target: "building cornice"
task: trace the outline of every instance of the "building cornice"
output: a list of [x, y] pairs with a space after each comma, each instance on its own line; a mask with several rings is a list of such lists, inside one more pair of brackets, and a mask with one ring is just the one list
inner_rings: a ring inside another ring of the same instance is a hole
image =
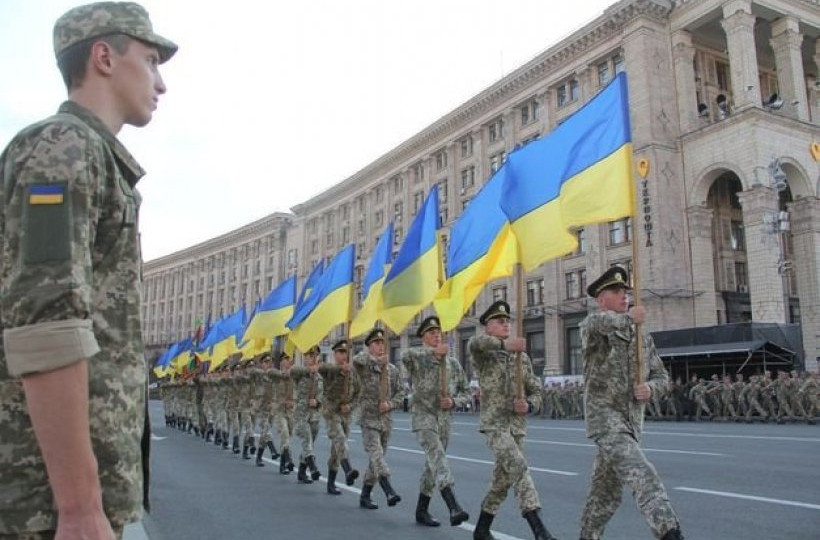
[[602, 15], [543, 52], [530, 61], [467, 101], [426, 128], [351, 176], [309, 200], [290, 208], [295, 215], [310, 213], [326, 206], [336, 205], [343, 199], [351, 199], [370, 188], [374, 178], [382, 177], [388, 178], [419, 160], [430, 147], [439, 145], [469, 133], [470, 129], [486, 115], [524, 91], [543, 81], [549, 74], [558, 72], [575, 61], [581, 55], [612, 38], [636, 19], [647, 18], [664, 23], [672, 8], [672, 2], [668, 0], [623, 0], [606, 9]]

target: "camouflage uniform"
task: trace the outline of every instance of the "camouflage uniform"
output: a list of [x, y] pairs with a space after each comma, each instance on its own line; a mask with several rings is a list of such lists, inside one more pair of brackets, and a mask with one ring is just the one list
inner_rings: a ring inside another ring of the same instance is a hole
[[273, 381], [274, 393], [274, 418], [273, 423], [280, 437], [280, 448], [284, 456], [286, 450], [289, 451], [290, 443], [290, 437], [293, 430], [293, 382], [289, 374], [279, 369], [272, 369], [269, 374]]
[[[411, 427], [425, 453], [426, 459], [420, 482], [420, 493], [430, 496], [435, 488], [440, 490], [453, 485], [454, 480], [446, 460], [446, 450], [449, 442], [452, 414], [452, 410], [443, 410], [440, 405], [441, 393], [441, 360], [435, 357], [430, 347], [418, 347], [407, 350], [402, 357], [402, 362], [409, 375], [413, 390]], [[466, 405], [470, 400], [468, 382], [461, 366], [455, 357], [446, 356], [447, 382], [447, 396], [452, 398], [455, 404], [454, 408]]]
[[[315, 457], [314, 443], [318, 435], [320, 420], [319, 407], [323, 399], [323, 380], [319, 373], [310, 373], [308, 369], [303, 367], [293, 367], [291, 371], [291, 377], [295, 384], [296, 395], [294, 415], [295, 427], [295, 434], [302, 440], [301, 453], [299, 459], [300, 464], [305, 464], [308, 457]], [[309, 407], [308, 399], [315, 399], [318, 403], [316, 407]]]
[[381, 370], [387, 368], [389, 381], [386, 401], [390, 402], [391, 410], [402, 406], [404, 398], [404, 391], [399, 380], [399, 370], [393, 364], [380, 365], [375, 357], [365, 351], [354, 356], [353, 363], [362, 385], [359, 402], [359, 423], [362, 429], [362, 436], [364, 448], [369, 457], [369, 464], [363, 480], [364, 484], [372, 486], [381, 477], [390, 477], [390, 470], [384, 456], [386, 452], [392, 428], [392, 417], [390, 411], [382, 413], [379, 408]]
[[[522, 513], [540, 509], [540, 500], [529, 471], [523, 443], [527, 428], [526, 416], [515, 413], [513, 405], [516, 394], [516, 367], [515, 354], [506, 351], [502, 339], [484, 334], [471, 338], [468, 345], [474, 370], [478, 373], [483, 396], [479, 427], [495, 457], [495, 466], [492, 476], [489, 490], [482, 503], [481, 511], [494, 516], [512, 487]], [[531, 361], [526, 353], [521, 353], [522, 360], [525, 397], [532, 410], [537, 410], [541, 404], [540, 384], [532, 369]]]
[[705, 394], [707, 390], [706, 383], [700, 379], [690, 390], [688, 397], [695, 403], [696, 413], [696, 420], [700, 421], [701, 413], [704, 410], [711, 418], [712, 412], [705, 400]]
[[[598, 451], [593, 468], [590, 488], [581, 520], [581, 538], [596, 540], [602, 537], [605, 526], [620, 505], [623, 485], [629, 486], [644, 517], [657, 538], [678, 527], [678, 520], [659, 476], [640, 448], [640, 443], [644, 417], [644, 405], [634, 398], [636, 336], [631, 315], [608, 311], [601, 311], [588, 316], [581, 324], [582, 353], [584, 360], [586, 427], [587, 436], [595, 441]], [[663, 392], [668, 384], [668, 376], [657, 354], [651, 336], [644, 337], [645, 378], [653, 394]]]
[[353, 369], [345, 373], [338, 365], [323, 364], [318, 367], [324, 382], [324, 400], [322, 404], [322, 414], [325, 420], [327, 435], [331, 442], [330, 455], [328, 461], [328, 470], [337, 471], [342, 460], [348, 459], [349, 451], [347, 441], [349, 436], [352, 417], [352, 411], [345, 413], [341, 412], [341, 406], [345, 404], [353, 406], [358, 399], [361, 391], [361, 383], [357, 374]]

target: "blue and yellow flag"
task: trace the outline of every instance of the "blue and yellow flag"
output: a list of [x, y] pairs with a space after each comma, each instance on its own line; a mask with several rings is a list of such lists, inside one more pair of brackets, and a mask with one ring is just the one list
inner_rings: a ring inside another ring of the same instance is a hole
[[354, 279], [355, 248], [352, 244], [340, 251], [329, 264], [301, 305], [297, 306], [293, 318], [286, 324], [291, 329], [289, 340], [302, 352], [319, 343], [335, 325], [350, 322]]
[[626, 74], [621, 73], [601, 92], [549, 134], [510, 154], [506, 164], [506, 179], [500, 203], [510, 222], [518, 242], [521, 261], [527, 271], [547, 261], [577, 250], [577, 239], [571, 228], [628, 217], [634, 214], [634, 202], [632, 172], [632, 150]]
[[242, 337], [242, 342], [255, 339], [270, 340], [274, 337], [286, 334], [288, 330], [286, 324], [293, 315], [296, 301], [296, 276], [291, 276], [272, 291], [258, 307], [251, 319]]
[[517, 244], [506, 216], [499, 205], [506, 169], [503, 167], [496, 172], [471, 201], [450, 229], [450, 237], [445, 274], [446, 280], [433, 302], [444, 332], [457, 326], [484, 286], [492, 280], [512, 275], [514, 267], [518, 261]]
[[428, 304], [432, 301], [440, 286], [441, 260], [438, 235], [439, 217], [438, 186], [434, 185], [409, 229], [407, 235], [385, 279], [382, 289], [382, 308], [380, 316], [383, 322], [396, 333], [401, 333], [409, 321]]
[[382, 306], [382, 300], [381, 293], [383, 284], [391, 262], [394, 231], [392, 221], [383, 232], [374, 249], [362, 286], [362, 306], [351, 323], [350, 330], [350, 337], [355, 337], [363, 334], [373, 328], [378, 319]]
[[222, 363], [231, 355], [239, 351], [238, 346], [238, 342], [244, 329], [246, 321], [246, 312], [244, 304], [239, 310], [217, 322], [212, 328], [210, 334], [202, 341], [201, 348], [211, 348], [207, 357], [210, 362], [210, 370], [214, 369]]
[[302, 288], [296, 303], [296, 311], [304, 303], [311, 293], [316, 284], [321, 277], [324, 271], [324, 261], [320, 260], [312, 270], [303, 284]]
[[157, 360], [153, 372], [159, 378], [164, 378], [171, 370], [170, 365], [171, 361], [175, 358], [180, 347], [183, 342], [181, 341], [172, 344]]
[[193, 343], [190, 337], [180, 342], [174, 357], [171, 361], [170, 365], [177, 374], [182, 374], [186, 367], [188, 367], [191, 357], [191, 353], [193, 349]]

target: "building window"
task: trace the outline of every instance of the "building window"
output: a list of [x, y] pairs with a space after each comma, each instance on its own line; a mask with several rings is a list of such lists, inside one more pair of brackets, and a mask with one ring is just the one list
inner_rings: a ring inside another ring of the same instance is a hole
[[715, 61], [715, 72], [717, 85], [719, 89], [725, 91], [729, 91], [729, 68], [728, 64], [719, 61]]
[[414, 166], [413, 169], [414, 183], [420, 183], [424, 178], [424, 167], [423, 163], [419, 163]]
[[563, 107], [580, 99], [580, 85], [577, 78], [574, 77], [559, 85], [556, 89], [557, 103], [558, 107]]
[[579, 298], [579, 284], [578, 275], [576, 271], [565, 273], [566, 291], [566, 299], [572, 299]]
[[528, 102], [522, 106], [520, 110], [521, 118], [521, 125], [524, 126], [534, 122], [538, 119], [539, 111], [539, 105], [537, 100], [533, 99]]
[[745, 243], [745, 238], [744, 229], [742, 221], [737, 221], [733, 220], [731, 223], [731, 244], [732, 250], [739, 251], [745, 251], [746, 248]]
[[499, 301], [507, 301], [507, 286], [499, 286], [492, 289], [492, 296], [494, 302]]
[[341, 211], [343, 220], [347, 220], [349, 217], [350, 212], [350, 208], [349, 205], [345, 204], [344, 206], [343, 204]]
[[493, 174], [500, 169], [505, 160], [506, 154], [504, 151], [498, 153], [491, 156], [489, 161], [490, 169], [490, 173]]
[[401, 175], [397, 175], [392, 178], [392, 185], [394, 194], [396, 194], [402, 191], [403, 187], [403, 181]]
[[417, 213], [423, 202], [424, 194], [424, 193], [420, 191], [415, 193], [414, 192], [413, 212], [413, 216]]
[[447, 224], [448, 222], [448, 211], [446, 207], [440, 209], [440, 224], [443, 226]]
[[527, 306], [535, 306], [543, 304], [544, 284], [544, 278], [533, 280], [528, 280], [526, 285], [527, 291]]
[[318, 230], [318, 222], [315, 218], [311, 220], [310, 225], [310, 233], [312, 234], [316, 234]]
[[394, 204], [394, 218], [396, 222], [401, 222], [403, 217], [403, 202], [399, 201]]
[[556, 101], [559, 108], [567, 104], [567, 94], [565, 85], [562, 85], [556, 88]]
[[311, 254], [315, 254], [314, 255], [318, 253], [318, 240], [315, 239], [311, 241]]
[[735, 270], [735, 281], [738, 292], [748, 292], [748, 277], [747, 266], [745, 262], [734, 262]]
[[375, 188], [375, 198], [377, 203], [382, 202], [383, 200], [384, 195], [383, 190], [383, 186], [380, 185]]
[[598, 73], [598, 80], [599, 86], [603, 86], [607, 84], [612, 78], [610, 64], [609, 60], [608, 60], [599, 64], [597, 69]]
[[609, 222], [609, 243], [611, 246], [625, 243], [631, 241], [631, 218], [625, 218], [615, 221]]
[[438, 182], [439, 192], [439, 200], [441, 204], [446, 204], [448, 199], [448, 182], [446, 178]]
[[396, 246], [400, 245], [402, 238], [402, 236], [403, 232], [402, 227], [395, 227], [394, 234], [394, 245]]
[[474, 185], [475, 179], [475, 166], [470, 166], [465, 168], [461, 172], [461, 182], [462, 190], [468, 189]]
[[585, 294], [587, 286], [587, 275], [586, 268], [578, 271], [579, 279], [579, 297], [583, 297]]
[[365, 222], [364, 218], [360, 218], [358, 221], [358, 233], [360, 236], [364, 234], [365, 230]]
[[443, 150], [436, 153], [436, 170], [439, 171], [443, 170], [447, 165], [447, 152]]
[[[376, 227], [381, 227], [383, 223], [384, 219], [384, 214], [383, 210], [378, 210], [375, 214], [375, 223]], [[362, 225], [363, 227], [363, 222], [360, 222]]]
[[345, 226], [342, 230], [342, 244], [346, 244], [349, 242], [350, 238], [349, 231], [349, 227]]
[[488, 128], [489, 142], [492, 143], [500, 140], [504, 138], [503, 127], [503, 118], [499, 118], [489, 124]]
[[468, 135], [460, 140], [461, 157], [464, 158], [471, 156], [473, 153], [473, 139], [471, 135]]
[[619, 52], [613, 58], [613, 62], [614, 70], [615, 74], [621, 73], [625, 70], [623, 54]]
[[585, 231], [584, 227], [576, 230], [576, 237], [578, 244], [576, 254], [585, 254], [587, 251], [587, 244]]

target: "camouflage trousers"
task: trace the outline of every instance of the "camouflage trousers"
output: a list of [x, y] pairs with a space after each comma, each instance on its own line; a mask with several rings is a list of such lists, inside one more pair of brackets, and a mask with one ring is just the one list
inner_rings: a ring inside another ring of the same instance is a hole
[[668, 531], [678, 526], [678, 519], [671, 505], [664, 487], [654, 467], [646, 458], [638, 443], [631, 435], [623, 433], [613, 433], [602, 436], [595, 441], [598, 449], [592, 472], [591, 484], [581, 519], [581, 537], [590, 540], [596, 540], [602, 537], [606, 525], [621, 503], [623, 486], [628, 486], [632, 491], [639, 510], [643, 515], [656, 538], [660, 538]]
[[258, 445], [260, 448], [265, 446], [266, 442], [273, 441], [272, 429], [273, 423], [273, 415], [268, 408], [263, 408], [258, 410], [256, 414], [259, 424], [259, 441]]
[[290, 445], [290, 439], [293, 428], [293, 420], [292, 415], [288, 412], [280, 411], [275, 413], [273, 419], [273, 423], [279, 435], [281, 447], [283, 449], [289, 449]]
[[391, 434], [391, 430], [383, 430], [366, 427], [362, 427], [362, 437], [364, 448], [369, 457], [368, 467], [365, 473], [363, 483], [369, 485], [374, 485], [381, 476], [390, 477], [390, 470], [385, 458], [387, 447]]
[[766, 418], [767, 414], [763, 408], [760, 404], [756, 398], [750, 398], [747, 406], [745, 416], [746, 420], [750, 420], [753, 412], [757, 411], [761, 418]]
[[450, 430], [449, 422], [443, 425], [439, 425], [439, 430], [423, 429], [416, 431], [416, 437], [425, 454], [425, 462], [420, 482], [420, 493], [430, 497], [435, 488], [442, 489], [454, 484], [454, 479], [447, 462], [446, 451], [449, 441]]
[[224, 431], [228, 431], [229, 426], [227, 409], [224, 408], [224, 406], [217, 406], [214, 420], [215, 428]]
[[507, 430], [493, 430], [484, 432], [487, 443], [495, 456], [495, 466], [493, 471], [489, 490], [481, 505], [481, 510], [490, 514], [495, 515], [512, 487], [520, 509], [522, 513], [541, 508], [539, 497], [528, 469], [528, 465], [523, 446], [524, 435], [513, 435]]
[[314, 447], [314, 443], [318, 435], [320, 422], [318, 414], [314, 411], [309, 411], [306, 415], [296, 419], [295, 435], [299, 437], [301, 441], [301, 452], [299, 462], [303, 464], [308, 456], [315, 456]]
[[703, 397], [695, 397], [694, 400], [696, 404], [696, 418], [700, 420], [701, 412], [704, 411], [711, 416], [712, 412], [708, 405]]
[[[54, 540], [57, 531], [39, 531], [37, 532], [30, 532], [15, 534], [8, 534], [0, 533], [0, 540]], [[116, 539], [122, 539], [124, 526], [117, 526], [112, 524], [112, 528]]]
[[228, 429], [230, 432], [231, 436], [239, 436], [241, 427], [239, 411], [235, 409], [229, 409], [228, 412], [228, 418], [229, 424]]
[[776, 417], [778, 420], [785, 416], [788, 417], [793, 417], [793, 412], [789, 404], [788, 396], [784, 393], [777, 393], [777, 415]]
[[331, 443], [330, 454], [328, 461], [328, 470], [338, 470], [342, 459], [347, 459], [349, 451], [347, 441], [350, 432], [351, 420], [351, 413], [328, 412], [324, 414], [327, 435]]
[[243, 444], [249, 444], [249, 439], [255, 435], [256, 415], [249, 410], [243, 409], [240, 414], [241, 428], [240, 435], [242, 435], [241, 440]]
[[791, 406], [792, 410], [796, 416], [801, 416], [805, 419], [808, 418], [807, 414], [806, 409], [803, 404], [802, 395], [795, 393], [791, 395]]

